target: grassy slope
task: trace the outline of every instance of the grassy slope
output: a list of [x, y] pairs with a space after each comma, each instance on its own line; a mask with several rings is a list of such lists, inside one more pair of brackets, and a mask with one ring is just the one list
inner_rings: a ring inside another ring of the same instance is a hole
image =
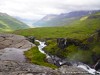
[[59, 27], [50, 27], [36, 28], [30, 29], [20, 30], [13, 32], [16, 34], [25, 35], [23, 36], [28, 36], [32, 35], [38, 38], [52, 38], [67, 37], [81, 39], [83, 39], [89, 37], [93, 32], [94, 34], [95, 30], [100, 29], [100, 17], [98, 18], [91, 19], [79, 20], [73, 23], [69, 26]]
[[12, 17], [6, 14], [2, 13], [0, 13], [0, 31], [10, 31], [20, 29], [29, 28], [27, 25]]
[[46, 57], [45, 54], [43, 54], [39, 52], [38, 47], [33, 47], [33, 48], [27, 51], [25, 51], [25, 56], [33, 63], [39, 65], [50, 67], [54, 69], [57, 68], [55, 65], [47, 63], [46, 61]]
[[[82, 40], [90, 37], [91, 34], [95, 33], [96, 30], [100, 29], [100, 15], [99, 13], [97, 14], [91, 16], [93, 16], [97, 15], [99, 16], [95, 18], [91, 18], [87, 16], [82, 18], [83, 19], [78, 20], [70, 25], [71, 26], [57, 27], [50, 27], [40, 28], [36, 28], [30, 29], [20, 30], [13, 32], [13, 33], [22, 35], [27, 36], [33, 35], [34, 36], [38, 38], [38, 39], [45, 38], [60, 38], [58, 37], [69, 38], [67, 37], [80, 40]], [[91, 43], [88, 43], [86, 40], [86, 44], [89, 44], [90, 45], [90, 49], [88, 50], [83, 50], [76, 46], [72, 45], [71, 45], [64, 50], [64, 53], [61, 49], [60, 50], [57, 46], [56, 42], [51, 40], [49, 40], [49, 42], [48, 46], [44, 49], [48, 52], [54, 55], [59, 55], [57, 56], [65, 57], [71, 60], [77, 60], [91, 64], [93, 63], [91, 55], [95, 52], [98, 55], [100, 55], [100, 43], [97, 41], [95, 41]], [[33, 60], [34, 59], [29, 57], [31, 56], [35, 53], [31, 54], [28, 53], [29, 52], [31, 53], [33, 51], [29, 51], [27, 52], [26, 51], [27, 55], [26, 55], [32, 62]], [[33, 49], [31, 50], [35, 50], [37, 49]], [[48, 44], [48, 41], [47, 42]]]

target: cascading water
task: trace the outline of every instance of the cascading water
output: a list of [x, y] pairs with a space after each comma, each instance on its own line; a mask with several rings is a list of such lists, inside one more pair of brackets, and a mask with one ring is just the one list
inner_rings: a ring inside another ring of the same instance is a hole
[[43, 48], [46, 46], [45, 42], [42, 42], [38, 40], [34, 40], [37, 42], [39, 42], [40, 45], [38, 47], [39, 51], [44, 54], [45, 54], [47, 58], [50, 58], [50, 56], [44, 52]]
[[[59, 65], [63, 65], [65, 63], [69, 61], [63, 60], [62, 60], [56, 56], [57, 61], [56, 59], [55, 61], [53, 58], [55, 58], [55, 56], [50, 56], [46, 53], [45, 52], [43, 49], [45, 46], [46, 48], [46, 46], [45, 42], [42, 42], [38, 40], [34, 40], [37, 42], [39, 42], [40, 45], [38, 47], [39, 51], [44, 54], [45, 54], [47, 58], [49, 58], [53, 59], [54, 61], [55, 62], [59, 64]], [[85, 70], [89, 73], [95, 75], [100, 75], [100, 72], [96, 71], [96, 70], [91, 68], [87, 65], [79, 62], [80, 63], [73, 63], [72, 62], [73, 66], [81, 68]]]

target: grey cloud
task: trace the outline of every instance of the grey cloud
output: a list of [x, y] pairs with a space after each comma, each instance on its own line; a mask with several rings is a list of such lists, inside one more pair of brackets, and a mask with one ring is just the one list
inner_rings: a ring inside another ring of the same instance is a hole
[[100, 0], [0, 0], [0, 12], [4, 12], [10, 14], [12, 16], [17, 16], [21, 18], [32, 19], [39, 19], [48, 14], [56, 14], [65, 13], [70, 11], [79, 10], [87, 10], [100, 9]]

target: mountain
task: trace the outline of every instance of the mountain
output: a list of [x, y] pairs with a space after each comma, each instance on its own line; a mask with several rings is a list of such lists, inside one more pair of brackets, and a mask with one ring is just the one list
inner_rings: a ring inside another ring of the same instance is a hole
[[23, 35], [27, 36], [32, 35], [38, 38], [50, 38], [65, 37], [76, 38], [81, 39], [85, 38], [95, 31], [99, 29], [100, 29], [100, 13], [97, 13], [93, 14], [81, 17], [80, 19], [73, 22], [69, 25], [67, 23], [65, 26], [55, 27], [45, 27], [37, 28], [33, 28], [29, 29], [31, 28], [28, 29], [15, 31], [14, 33]]
[[32, 26], [33, 22], [36, 22], [36, 20], [33, 20], [25, 18], [21, 18], [16, 16], [15, 18], [24, 23], [33, 28], [33, 24]]
[[90, 11], [75, 11], [67, 13], [65, 13], [58, 15], [51, 15], [53, 14], [49, 15], [45, 16], [45, 17], [38, 21], [33, 24], [34, 25], [37, 27], [43, 27], [56, 26], [63, 26], [72, 22], [73, 21], [78, 20], [82, 17], [88, 15], [98, 12], [100, 12], [100, 10], [92, 10]]
[[[60, 27], [45, 27], [35, 28], [20, 30], [18, 30], [14, 32], [13, 33], [26, 36], [33, 36], [37, 39], [40, 39], [45, 41], [47, 46], [44, 49], [44, 51], [50, 55], [58, 56], [59, 57], [63, 59], [66, 58], [69, 60], [76, 61], [74, 62], [78, 61], [82, 62], [86, 64], [91, 65], [92, 68], [96, 63], [98, 60], [99, 59], [100, 61], [100, 12], [98, 13], [97, 13], [81, 17], [79, 20], [73, 22], [69, 25], [67, 25]], [[35, 47], [30, 50], [25, 52], [26, 57], [30, 60], [30, 62], [41, 65], [45, 65], [45, 60], [44, 55], [39, 54], [39, 52], [37, 52], [38, 47]], [[41, 59], [44, 59], [44, 61], [38, 60], [41, 56]], [[37, 43], [36, 43], [37, 45], [39, 44]], [[35, 54], [37, 55], [34, 55]]]
[[0, 31], [9, 31], [21, 29], [29, 28], [29, 26], [20, 21], [16, 19], [11, 16], [7, 15], [9, 14], [4, 13], [0, 13]]

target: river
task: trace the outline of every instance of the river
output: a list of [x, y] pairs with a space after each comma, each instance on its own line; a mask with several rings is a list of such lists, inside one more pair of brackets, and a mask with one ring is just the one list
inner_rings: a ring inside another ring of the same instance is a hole
[[[83, 63], [79, 62], [77, 63], [76, 63], [71, 64], [76, 67], [82, 68], [83, 69], [89, 73], [95, 75], [97, 74], [100, 75], [100, 72], [96, 71], [96, 70], [91, 68], [87, 65]], [[46, 48], [46, 46], [45, 42], [42, 42], [38, 40], [34, 40], [37, 42], [39, 42], [40, 45], [38, 47], [39, 51], [47, 56], [47, 58], [49, 58], [53, 59], [54, 56], [50, 55], [49, 55], [46, 53], [45, 52], [43, 49], [45, 46]], [[67, 62], [69, 61], [61, 60], [61, 58], [55, 57], [59, 59], [54, 61], [55, 63], [56, 64], [62, 65]], [[58, 62], [58, 60], [59, 60], [59, 61]], [[57, 62], [55, 62], [55, 61], [56, 61]]]

